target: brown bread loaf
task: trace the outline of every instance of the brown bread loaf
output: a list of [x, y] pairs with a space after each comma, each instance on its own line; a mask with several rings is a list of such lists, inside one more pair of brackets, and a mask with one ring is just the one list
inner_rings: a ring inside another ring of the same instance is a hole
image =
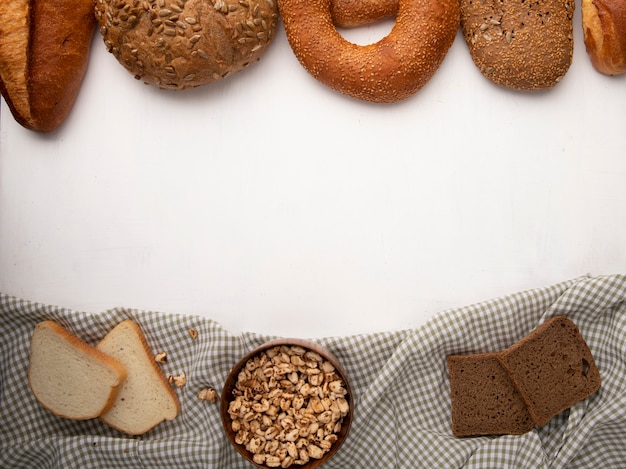
[[508, 434], [522, 434], [531, 430], [534, 425], [525, 403], [516, 389], [506, 371], [501, 364], [496, 353], [457, 355], [447, 357], [450, 380], [452, 411], [452, 430], [454, 435], [459, 436], [493, 435]]
[[499, 355], [501, 362], [508, 372], [527, 405], [533, 420], [539, 425], [544, 425], [554, 416], [597, 391], [600, 386], [601, 378], [589, 348], [577, 327], [572, 321], [563, 316], [557, 316], [547, 321], [517, 343]]
[[461, 20], [461, 27], [473, 61], [483, 75], [495, 84], [518, 90], [536, 90], [550, 88], [557, 84], [566, 73], [571, 65], [573, 54], [573, 22], [574, 0], [460, 0]]
[[0, 90], [17, 122], [28, 129], [41, 132], [49, 132], [55, 129], [65, 120], [75, 101], [86, 70], [95, 21], [92, 0], [5, 0], [0, 3]]
[[274, 0], [217, 0], [213, 1], [197, 0], [148, 0], [140, 2], [132, 0], [96, 0], [95, 13], [103, 39], [108, 51], [137, 79], [160, 88], [182, 90], [214, 82], [242, 70], [259, 59], [273, 39], [278, 22], [278, 7]]

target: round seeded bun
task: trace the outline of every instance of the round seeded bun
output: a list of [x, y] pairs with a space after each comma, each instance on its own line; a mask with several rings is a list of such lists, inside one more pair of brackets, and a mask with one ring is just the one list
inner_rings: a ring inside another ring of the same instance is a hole
[[261, 57], [273, 38], [277, 26], [278, 12], [276, 3], [272, 0], [95, 0], [95, 14], [107, 49], [137, 79], [160, 88], [181, 90], [214, 82], [241, 70]]

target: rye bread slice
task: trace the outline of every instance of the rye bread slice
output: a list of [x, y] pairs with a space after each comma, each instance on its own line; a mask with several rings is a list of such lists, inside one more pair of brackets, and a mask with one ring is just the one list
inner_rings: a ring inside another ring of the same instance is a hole
[[523, 434], [531, 430], [534, 424], [526, 405], [498, 358], [498, 353], [486, 353], [469, 355], [453, 355], [447, 357], [450, 380], [452, 411], [452, 430], [454, 435], [459, 437], [484, 435]]
[[589, 348], [576, 325], [565, 316], [557, 316], [547, 321], [511, 347], [500, 354], [499, 358], [522, 396], [534, 421], [539, 425], [544, 425], [556, 415], [597, 391], [600, 386], [601, 378]]

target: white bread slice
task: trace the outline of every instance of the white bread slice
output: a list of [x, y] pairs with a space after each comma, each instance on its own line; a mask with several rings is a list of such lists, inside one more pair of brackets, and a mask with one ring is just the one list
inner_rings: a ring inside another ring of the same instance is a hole
[[125, 320], [112, 329], [101, 341], [97, 346], [99, 350], [117, 359], [128, 369], [128, 379], [122, 384], [115, 403], [108, 412], [100, 416], [101, 420], [116, 429], [130, 435], [141, 435], [165, 420], [171, 420], [176, 417], [180, 409], [179, 401], [174, 391], [168, 382], [163, 371], [156, 362], [144, 335], [138, 325], [133, 320]]
[[58, 323], [48, 320], [37, 324], [32, 335], [28, 375], [29, 384], [34, 395], [44, 408], [60, 417], [79, 420], [95, 418], [110, 408], [114, 402], [121, 384], [127, 377], [126, 370], [122, 364], [81, 340]]

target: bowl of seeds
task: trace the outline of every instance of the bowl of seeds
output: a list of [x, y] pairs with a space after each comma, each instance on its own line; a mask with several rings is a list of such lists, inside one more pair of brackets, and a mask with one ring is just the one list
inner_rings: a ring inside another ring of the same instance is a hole
[[345, 440], [350, 428], [354, 407], [353, 398], [346, 372], [337, 359], [326, 349], [317, 343], [300, 339], [278, 339], [259, 346], [242, 357], [230, 371], [225, 383], [221, 398], [221, 418], [227, 437], [236, 450], [247, 460], [258, 467], [297, 467], [309, 469], [319, 467], [334, 455]]

